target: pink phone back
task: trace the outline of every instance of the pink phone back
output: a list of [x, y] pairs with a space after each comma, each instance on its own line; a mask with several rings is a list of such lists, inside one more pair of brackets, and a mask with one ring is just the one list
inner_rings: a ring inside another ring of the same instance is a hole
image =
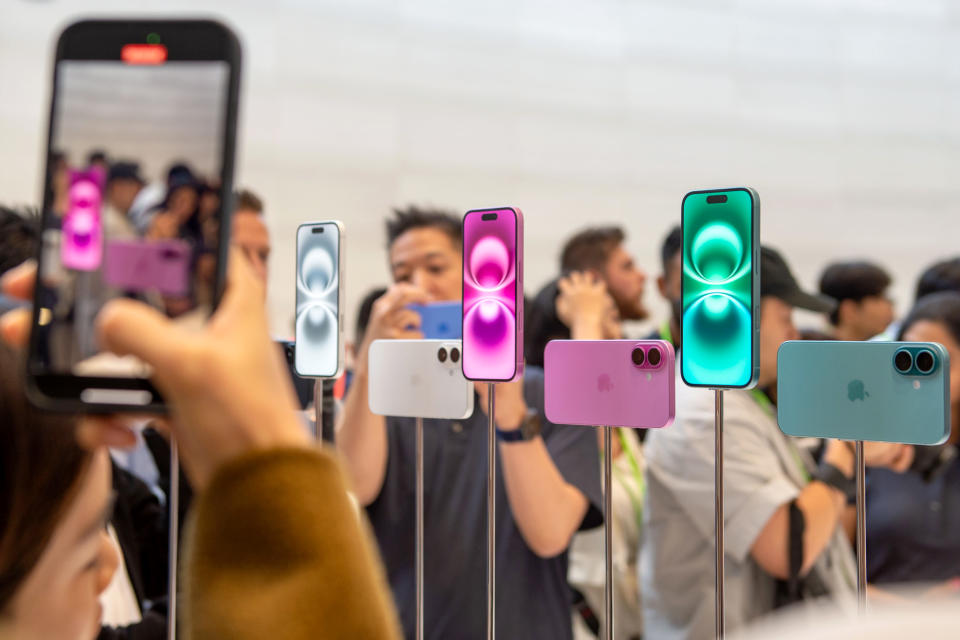
[[[669, 425], [675, 417], [675, 354], [671, 343], [660, 340], [601, 340], [591, 341], [555, 340], [548, 343], [545, 352], [545, 411], [547, 419], [554, 423], [596, 426], [621, 426], [637, 428], [659, 428]], [[640, 347], [646, 355], [653, 346], [660, 350], [662, 358], [658, 366], [651, 367], [645, 357], [643, 366], [634, 364], [633, 350]]]

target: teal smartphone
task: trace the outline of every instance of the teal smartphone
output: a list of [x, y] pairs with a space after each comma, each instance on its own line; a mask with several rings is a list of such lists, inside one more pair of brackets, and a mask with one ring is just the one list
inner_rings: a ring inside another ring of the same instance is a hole
[[682, 278], [681, 282], [682, 324], [681, 376], [686, 385], [714, 388], [746, 389], [755, 386], [759, 372], [759, 235], [760, 200], [757, 192], [749, 188], [732, 188], [719, 190], [694, 191], [685, 195], [682, 202]]
[[921, 445], [934, 445], [944, 443], [950, 434], [949, 355], [945, 348], [937, 343], [913, 342], [811, 341], [789, 341], [781, 345], [778, 354], [777, 406], [779, 427], [785, 434], [793, 436], [893, 442]]

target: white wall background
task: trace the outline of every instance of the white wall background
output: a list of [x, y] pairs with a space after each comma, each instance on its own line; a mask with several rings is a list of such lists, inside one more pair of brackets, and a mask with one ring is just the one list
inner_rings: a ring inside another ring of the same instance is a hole
[[[348, 313], [367, 289], [386, 280], [381, 222], [392, 204], [431, 203], [458, 209], [507, 204], [522, 206], [527, 216], [527, 293], [551, 276], [562, 239], [584, 222], [619, 222], [628, 228], [630, 247], [655, 276], [659, 241], [679, 216], [680, 197], [691, 188], [748, 184], [759, 190], [763, 203], [763, 240], [784, 250], [804, 284], [813, 285], [822, 266], [833, 258], [867, 257], [881, 261], [893, 271], [900, 312], [906, 311], [918, 271], [935, 259], [960, 253], [960, 5], [947, 0], [491, 0], [468, 3], [446, 0], [290, 0], [227, 2], [165, 2], [150, 12], [219, 15], [240, 33], [245, 54], [237, 182], [263, 194], [276, 250], [271, 265], [270, 299], [274, 329], [286, 334], [293, 316], [293, 230], [302, 221], [332, 217], [344, 220], [348, 231]], [[52, 44], [59, 29], [76, 15], [143, 13], [122, 1], [0, 0], [0, 202], [35, 202], [40, 190], [40, 157]], [[659, 317], [667, 311], [650, 286], [649, 301]]]

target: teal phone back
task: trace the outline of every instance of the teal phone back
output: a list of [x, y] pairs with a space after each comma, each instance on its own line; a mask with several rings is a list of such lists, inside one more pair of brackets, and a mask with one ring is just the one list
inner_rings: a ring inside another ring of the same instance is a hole
[[[946, 440], [950, 432], [949, 387], [949, 355], [944, 347], [936, 343], [816, 341], [787, 341], [778, 351], [777, 409], [780, 429], [787, 435], [928, 445], [940, 444]], [[905, 345], [912, 348], [922, 347], [931, 350], [938, 360], [930, 375], [909, 375], [900, 373], [894, 366], [894, 354]]]

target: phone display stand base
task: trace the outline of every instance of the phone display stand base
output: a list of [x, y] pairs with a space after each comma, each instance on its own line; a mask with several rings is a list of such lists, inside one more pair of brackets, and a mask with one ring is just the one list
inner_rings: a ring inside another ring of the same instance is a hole
[[866, 538], [865, 505], [865, 469], [864, 446], [863, 441], [858, 440], [855, 444], [856, 507], [856, 523], [857, 591], [858, 613], [862, 616], [866, 614], [867, 604]]
[[488, 398], [488, 467], [487, 490], [487, 521], [488, 525], [487, 536], [487, 636], [488, 640], [493, 640], [495, 636], [495, 573], [496, 493], [496, 429], [494, 413], [495, 409], [495, 383], [489, 382], [487, 386]]
[[607, 640], [613, 640], [614, 634], [613, 575], [613, 529], [611, 521], [613, 517], [612, 496], [613, 489], [612, 478], [612, 426], [602, 426], [603, 434], [603, 493], [604, 503], [603, 507], [604, 523], [604, 558], [605, 566], [603, 638]]
[[170, 438], [170, 494], [167, 498], [169, 511], [168, 552], [168, 613], [167, 636], [168, 640], [176, 640], [177, 620], [177, 578], [179, 531], [179, 479], [180, 471], [178, 447], [175, 437], [171, 433]]
[[415, 623], [415, 637], [419, 640], [423, 639], [424, 627], [423, 623], [424, 601], [424, 479], [423, 456], [423, 420], [420, 416], [415, 421], [415, 438], [416, 442], [415, 451], [415, 509], [416, 513], [415, 520], [415, 602], [416, 606]]
[[724, 608], [725, 604], [724, 579], [724, 497], [723, 474], [723, 389], [715, 389], [715, 549], [716, 553], [715, 566], [715, 634], [718, 640], [725, 638], [725, 619]]

